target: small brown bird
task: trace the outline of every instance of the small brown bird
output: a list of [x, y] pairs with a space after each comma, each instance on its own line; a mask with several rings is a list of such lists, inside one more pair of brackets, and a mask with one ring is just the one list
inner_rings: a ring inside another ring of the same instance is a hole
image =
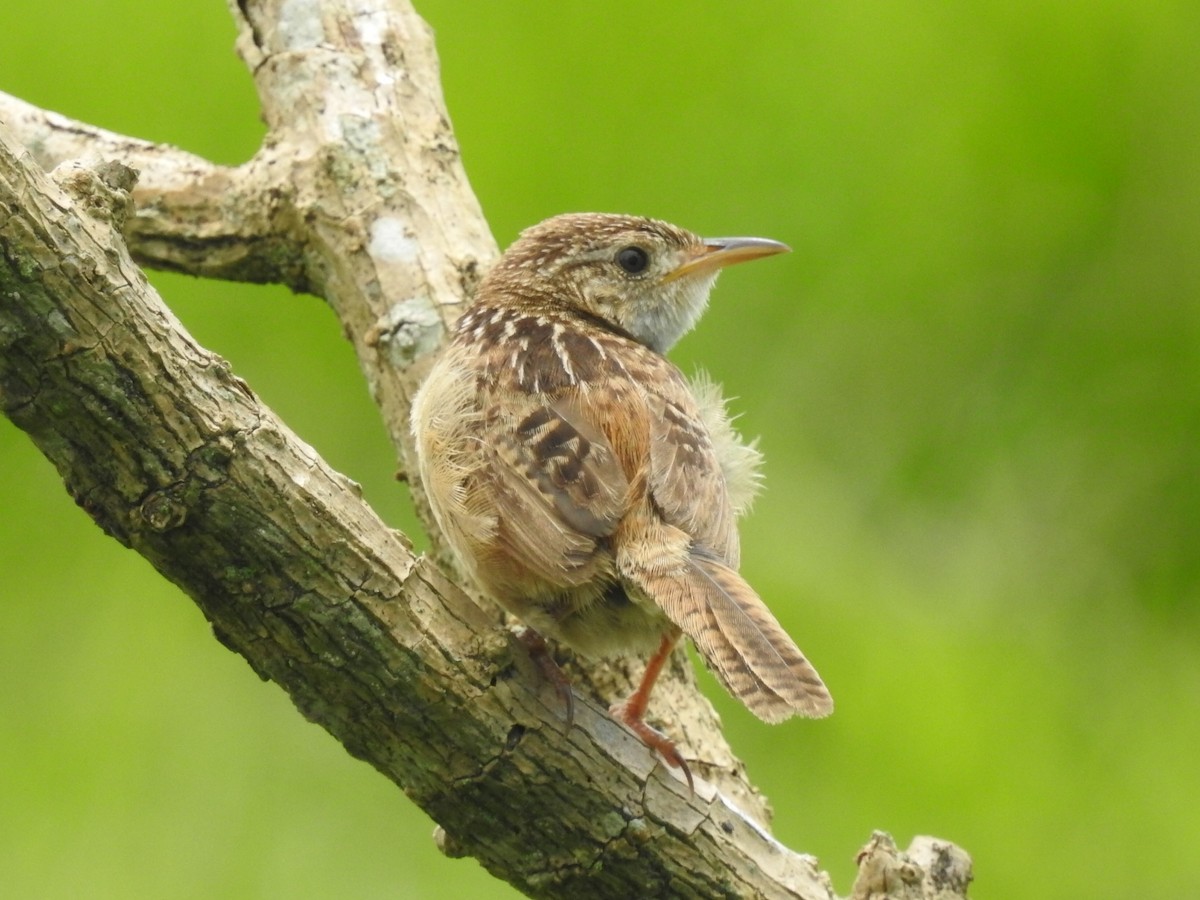
[[481, 281], [475, 299], [415, 399], [412, 418], [422, 479], [437, 521], [456, 554], [484, 592], [533, 630], [557, 639], [589, 658], [652, 652], [639, 688], [610, 712], [693, 781], [674, 743], [643, 721], [653, 684], [682, 632], [688, 636], [724, 687], [767, 723], [797, 715], [820, 717], [832, 712], [832, 699], [817, 673], [738, 571], [740, 550], [735, 518], [746, 509], [757, 487], [759, 453], [736, 437], [718, 390], [705, 380], [691, 385], [663, 354], [700, 318], [721, 267], [787, 251], [785, 244], [758, 238], [704, 239], [662, 221], [621, 215], [575, 214], [554, 217], [525, 231]]

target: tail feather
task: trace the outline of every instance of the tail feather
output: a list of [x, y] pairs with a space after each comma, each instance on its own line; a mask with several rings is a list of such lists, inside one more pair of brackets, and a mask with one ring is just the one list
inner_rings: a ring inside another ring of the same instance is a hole
[[760, 718], [768, 722], [779, 722], [797, 713], [809, 717], [827, 716], [833, 709], [832, 699], [820, 676], [749, 585], [733, 570], [717, 560], [692, 552], [688, 557], [683, 571], [661, 576], [643, 573], [644, 587], [669, 617], [690, 638], [722, 685]]

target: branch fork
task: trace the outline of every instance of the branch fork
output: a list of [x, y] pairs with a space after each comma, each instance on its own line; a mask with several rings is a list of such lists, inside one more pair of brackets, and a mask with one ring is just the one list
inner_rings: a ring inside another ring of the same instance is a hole
[[[242, 166], [224, 168], [180, 150], [108, 132], [0, 95], [0, 407], [54, 463], [75, 499], [109, 535], [138, 551], [196, 601], [221, 641], [286, 690], [302, 713], [392, 780], [439, 822], [438, 842], [449, 855], [468, 855], [533, 897], [681, 895], [832, 899], [830, 881], [810, 857], [786, 849], [766, 832], [768, 808], [728, 749], [712, 708], [695, 690], [685, 660], [673, 657], [656, 699], [685, 725], [681, 742], [699, 775], [695, 794], [587, 696], [578, 697], [574, 726], [564, 735], [561, 708], [514, 659], [521, 652], [494, 617], [376, 516], [355, 488], [292, 432], [219, 357], [195, 343], [145, 279], [141, 265], [212, 278], [282, 283], [326, 299], [339, 317], [403, 464], [412, 457], [407, 411], [420, 376], [496, 250], [466, 179], [442, 101], [431, 33], [405, 2], [332, 0], [298, 6], [279, 0], [230, 3], [239, 31], [237, 46], [258, 87], [268, 134], [258, 155]], [[901, 875], [873, 876], [854, 897], [897, 897], [947, 867], [912, 849]], [[622, 666], [579, 675], [577, 694], [619, 695]], [[952, 845], [939, 844], [957, 862], [961, 891], [910, 896], [964, 897], [970, 861]], [[859, 871], [893, 850], [877, 835]]]

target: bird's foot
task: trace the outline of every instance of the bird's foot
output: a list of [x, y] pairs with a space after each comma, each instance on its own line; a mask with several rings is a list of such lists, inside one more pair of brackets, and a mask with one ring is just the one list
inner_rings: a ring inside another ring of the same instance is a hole
[[565, 710], [566, 730], [570, 731], [574, 720], [574, 697], [570, 681], [554, 659], [543, 637], [534, 629], [524, 625], [517, 633], [517, 639], [525, 647], [541, 678], [553, 686]]
[[689, 788], [689, 792], [694, 795], [695, 791], [693, 777], [687, 764], [674, 742], [665, 735], [647, 724], [642, 717], [645, 710], [640, 709], [636, 694], [628, 700], [617, 703], [611, 706], [609, 711], [612, 716], [631, 730], [645, 745], [658, 754], [672, 767], [681, 769]]

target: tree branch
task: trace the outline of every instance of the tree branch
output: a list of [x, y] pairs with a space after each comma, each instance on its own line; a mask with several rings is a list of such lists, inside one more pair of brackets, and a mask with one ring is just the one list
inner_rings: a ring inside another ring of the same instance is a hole
[[46, 166], [76, 155], [145, 166], [140, 189], [124, 164], [60, 165], [51, 181], [0, 127], [0, 407], [51, 458], [77, 502], [114, 538], [135, 549], [198, 602], [220, 640], [287, 691], [302, 712], [399, 785], [441, 825], [446, 850], [476, 856], [489, 870], [534, 896], [692, 895], [830, 898], [830, 884], [812, 860], [778, 845], [757, 822], [765, 811], [720, 736], [718, 721], [679, 665], [663, 697], [686, 727], [685, 743], [706, 764], [696, 797], [585, 695], [579, 698], [575, 727], [566, 734], [552, 690], [543, 692], [496, 621], [381, 522], [346, 481], [289, 431], [220, 358], [198, 346], [148, 285], [135, 260], [214, 277], [278, 280], [323, 296], [339, 315], [402, 458], [410, 455], [407, 406], [425, 365], [495, 250], [464, 175], [442, 103], [429, 30], [402, 4], [348, 0], [320, 4], [320, 21], [288, 20], [286, 3], [231, 3], [241, 29], [239, 51], [256, 78], [270, 132], [262, 151], [244, 167], [222, 169], [180, 151], [110, 134], [5, 99], [0, 113]]
[[299, 261], [302, 255], [287, 227], [287, 206], [280, 201], [281, 191], [263, 191], [268, 182], [262, 168], [267, 160], [260, 155], [244, 167], [222, 167], [169, 145], [157, 144], [107, 131], [35, 107], [0, 92], [0, 121], [4, 121], [46, 172], [68, 160], [120, 160], [140, 173], [133, 195], [136, 212], [126, 226], [126, 239], [135, 261], [142, 265], [205, 277], [260, 283], [283, 283], [298, 291], [310, 289]]

